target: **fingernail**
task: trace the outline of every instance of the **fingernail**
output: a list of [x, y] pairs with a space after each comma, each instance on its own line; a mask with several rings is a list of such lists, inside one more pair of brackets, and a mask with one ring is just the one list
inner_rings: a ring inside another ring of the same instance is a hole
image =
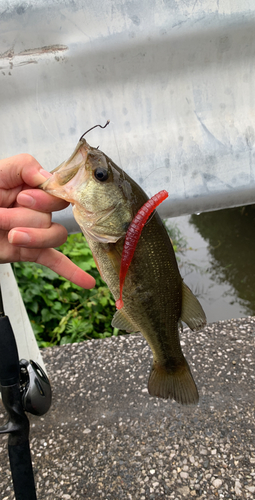
[[48, 178], [52, 176], [52, 174], [50, 172], [46, 171], [42, 168], [39, 170], [39, 173], [45, 177], [46, 178]]
[[18, 194], [17, 199], [18, 203], [26, 207], [31, 208], [35, 203], [35, 201], [33, 197], [29, 195], [25, 194], [23, 194], [22, 192]]
[[27, 245], [29, 242], [30, 244], [31, 239], [28, 233], [22, 231], [12, 230], [11, 230], [8, 235], [8, 239], [9, 243], [17, 245]]

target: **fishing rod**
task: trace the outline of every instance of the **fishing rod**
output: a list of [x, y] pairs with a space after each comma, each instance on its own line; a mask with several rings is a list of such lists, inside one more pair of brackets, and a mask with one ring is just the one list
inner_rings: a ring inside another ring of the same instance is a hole
[[5, 315], [4, 310], [2, 296], [0, 286], [0, 388], [3, 404], [9, 416], [8, 422], [0, 428], [0, 434], [9, 433], [8, 446], [8, 452], [15, 496], [16, 500], [37, 500], [29, 442], [29, 421], [25, 413], [27, 411], [36, 415], [42, 415], [47, 412], [51, 404], [51, 387], [47, 376], [39, 365], [33, 361], [19, 360], [16, 342], [9, 318]]

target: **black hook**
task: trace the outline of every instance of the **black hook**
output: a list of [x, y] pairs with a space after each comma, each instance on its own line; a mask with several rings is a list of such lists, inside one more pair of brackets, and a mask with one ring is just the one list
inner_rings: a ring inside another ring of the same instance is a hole
[[103, 129], [108, 126], [108, 125], [110, 122], [110, 120], [107, 120], [106, 124], [103, 126], [99, 124], [94, 126], [89, 129], [80, 137], [79, 141], [81, 141], [84, 136], [89, 132], [95, 128], [99, 127]]

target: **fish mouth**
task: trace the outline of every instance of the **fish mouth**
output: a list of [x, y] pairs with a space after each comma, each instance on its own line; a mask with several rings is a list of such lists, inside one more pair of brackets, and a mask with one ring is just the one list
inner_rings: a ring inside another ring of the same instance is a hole
[[52, 171], [52, 176], [47, 179], [44, 183], [39, 186], [39, 188], [52, 195], [65, 200], [74, 204], [75, 200], [74, 195], [77, 185], [81, 184], [86, 185], [89, 178], [89, 173], [86, 169], [86, 163], [88, 155], [88, 148], [84, 141], [80, 141], [72, 155], [65, 161]]

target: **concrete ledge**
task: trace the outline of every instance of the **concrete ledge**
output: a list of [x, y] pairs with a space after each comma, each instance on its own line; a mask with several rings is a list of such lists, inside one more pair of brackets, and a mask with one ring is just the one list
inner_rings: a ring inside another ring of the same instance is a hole
[[[200, 394], [200, 404], [195, 407], [182, 407], [175, 402], [160, 400], [150, 397], [147, 392], [147, 381], [151, 363], [151, 353], [144, 339], [138, 335], [98, 340], [42, 350], [43, 357], [52, 382], [54, 393], [52, 409], [44, 418], [31, 418], [31, 444], [38, 496], [38, 500], [51, 499], [132, 499], [146, 500], [196, 498], [210, 500], [217, 498], [232, 499], [252, 499], [255, 495], [255, 413], [254, 405], [255, 385], [255, 317], [238, 320], [224, 321], [210, 325], [201, 332], [195, 334], [185, 329], [182, 335], [183, 349], [190, 363]], [[13, 499], [6, 444], [7, 436], [0, 439], [0, 462], [1, 500]], [[0, 415], [0, 425], [6, 420], [3, 410]]]

